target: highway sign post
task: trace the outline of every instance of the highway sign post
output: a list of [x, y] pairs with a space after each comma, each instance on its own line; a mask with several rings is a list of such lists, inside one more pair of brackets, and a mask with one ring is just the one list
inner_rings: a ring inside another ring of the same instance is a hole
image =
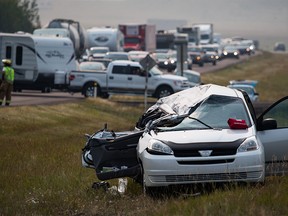
[[147, 54], [145, 58], [141, 59], [139, 63], [140, 63], [140, 64], [146, 71], [145, 87], [144, 100], [145, 111], [146, 111], [147, 105], [147, 99], [148, 83], [148, 79], [149, 71], [157, 64], [155, 60], [148, 54]]

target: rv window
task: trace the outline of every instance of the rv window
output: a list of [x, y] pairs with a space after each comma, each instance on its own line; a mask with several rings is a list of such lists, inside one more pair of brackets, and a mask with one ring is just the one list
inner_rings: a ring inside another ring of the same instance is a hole
[[12, 55], [12, 47], [11, 46], [7, 46], [6, 49], [6, 57], [7, 59], [11, 59]]
[[16, 51], [16, 65], [22, 65], [23, 50], [23, 47], [19, 46], [17, 46]]

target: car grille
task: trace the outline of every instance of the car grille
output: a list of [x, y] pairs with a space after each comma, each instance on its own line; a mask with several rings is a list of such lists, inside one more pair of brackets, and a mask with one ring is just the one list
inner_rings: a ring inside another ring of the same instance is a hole
[[156, 182], [164, 182], [162, 181], [169, 182], [189, 182], [218, 181], [231, 181], [236, 180], [238, 181], [250, 179], [260, 179], [263, 173], [262, 171], [257, 171], [255, 172], [246, 172], [226, 173], [205, 174], [198, 174], [180, 175], [176, 175], [156, 176], [150, 176], [151, 181]]
[[214, 143], [216, 142], [210, 143], [180, 143], [182, 144], [170, 142], [164, 142], [173, 150], [175, 158], [176, 157], [202, 157], [199, 151], [212, 150], [211, 154], [209, 155], [210, 157], [217, 156], [223, 156], [236, 155], [238, 147], [243, 143], [244, 139], [239, 139], [237, 140], [232, 142], [228, 142]]
[[203, 160], [199, 161], [178, 161], [177, 160], [178, 164], [183, 165], [202, 165], [213, 164], [217, 164], [230, 163], [234, 162], [234, 159], [223, 159], [221, 160], [207, 160], [201, 161]]

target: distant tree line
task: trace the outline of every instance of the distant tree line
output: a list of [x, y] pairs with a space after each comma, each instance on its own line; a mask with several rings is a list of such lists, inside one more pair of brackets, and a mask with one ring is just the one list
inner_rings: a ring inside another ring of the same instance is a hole
[[20, 31], [32, 33], [34, 29], [39, 28], [40, 28], [41, 24], [40, 23], [40, 19], [38, 13], [39, 10], [36, 1], [38, 0], [0, 0], [0, 32], [10, 33], [14, 33], [18, 31]]

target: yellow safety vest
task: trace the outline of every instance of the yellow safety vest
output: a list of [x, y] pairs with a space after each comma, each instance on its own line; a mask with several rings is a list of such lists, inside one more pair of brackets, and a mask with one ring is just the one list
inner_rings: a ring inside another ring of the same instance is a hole
[[6, 67], [8, 66], [4, 67], [5, 69], [4, 76], [4, 80], [12, 84], [13, 84], [14, 80], [14, 69], [10, 67]]

